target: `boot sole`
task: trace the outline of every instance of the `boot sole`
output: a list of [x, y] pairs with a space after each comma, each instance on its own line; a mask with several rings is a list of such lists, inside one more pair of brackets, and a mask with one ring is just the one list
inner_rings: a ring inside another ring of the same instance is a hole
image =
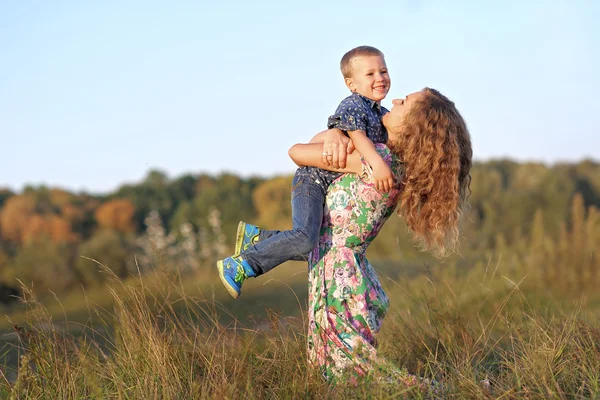
[[242, 247], [245, 231], [246, 222], [240, 221], [237, 228], [236, 236], [235, 249], [235, 253], [233, 254], [240, 254], [242, 250]]
[[236, 300], [239, 296], [238, 292], [234, 290], [226, 279], [224, 275], [224, 265], [222, 260], [217, 261], [217, 267], [219, 274], [219, 276], [223, 284], [231, 296]]

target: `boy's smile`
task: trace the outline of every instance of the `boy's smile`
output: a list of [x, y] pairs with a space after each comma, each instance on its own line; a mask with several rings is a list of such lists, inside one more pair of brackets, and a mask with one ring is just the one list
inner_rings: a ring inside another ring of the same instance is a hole
[[345, 79], [346, 84], [351, 91], [356, 92], [374, 101], [379, 102], [385, 98], [390, 88], [391, 82], [385, 61], [382, 56], [359, 56], [352, 59], [351, 63], [352, 73], [350, 77]]

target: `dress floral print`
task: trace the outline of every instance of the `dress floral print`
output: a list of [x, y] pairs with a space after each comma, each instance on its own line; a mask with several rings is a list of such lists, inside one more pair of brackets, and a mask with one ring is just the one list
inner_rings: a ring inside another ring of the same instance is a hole
[[399, 199], [403, 168], [399, 160], [382, 144], [376, 144], [376, 149], [394, 173], [395, 187], [388, 193], [378, 192], [372, 183], [372, 170], [364, 159], [361, 175], [349, 174], [341, 176], [330, 186], [327, 194], [319, 242], [309, 257], [309, 311], [308, 354], [309, 364], [320, 368], [325, 378], [331, 381], [343, 377], [353, 382], [360, 376], [384, 373], [385, 379], [401, 379], [407, 386], [417, 384], [416, 378], [392, 366], [377, 355], [375, 334], [379, 331], [384, 317], [389, 307], [389, 299], [381, 286], [377, 275], [365, 255], [366, 249], [395, 209]]

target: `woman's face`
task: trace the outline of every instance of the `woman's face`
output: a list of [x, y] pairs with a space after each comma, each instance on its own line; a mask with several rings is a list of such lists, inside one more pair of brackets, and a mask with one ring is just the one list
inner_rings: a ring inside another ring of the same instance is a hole
[[418, 100], [424, 95], [423, 91], [408, 94], [404, 99], [394, 99], [392, 102], [393, 106], [389, 113], [385, 114], [382, 118], [383, 125], [385, 126], [389, 134], [399, 133], [405, 116], [415, 103]]

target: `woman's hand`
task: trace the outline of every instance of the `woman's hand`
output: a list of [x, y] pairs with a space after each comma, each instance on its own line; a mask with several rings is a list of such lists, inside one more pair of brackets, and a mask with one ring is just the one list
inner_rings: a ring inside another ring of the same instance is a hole
[[324, 169], [335, 172], [346, 173], [352, 173], [359, 174], [362, 170], [362, 164], [361, 155], [357, 152], [347, 155], [345, 168], [337, 168], [331, 167], [324, 163], [322, 158], [323, 148], [323, 142], [312, 142], [314, 143], [302, 144], [296, 144], [289, 149], [288, 153], [292, 160], [300, 167], [307, 166], [311, 166]]
[[323, 145], [322, 160], [325, 165], [338, 169], [342, 169], [346, 167], [346, 156], [354, 151], [354, 144], [341, 130], [334, 128], [324, 132], [324, 140]]

